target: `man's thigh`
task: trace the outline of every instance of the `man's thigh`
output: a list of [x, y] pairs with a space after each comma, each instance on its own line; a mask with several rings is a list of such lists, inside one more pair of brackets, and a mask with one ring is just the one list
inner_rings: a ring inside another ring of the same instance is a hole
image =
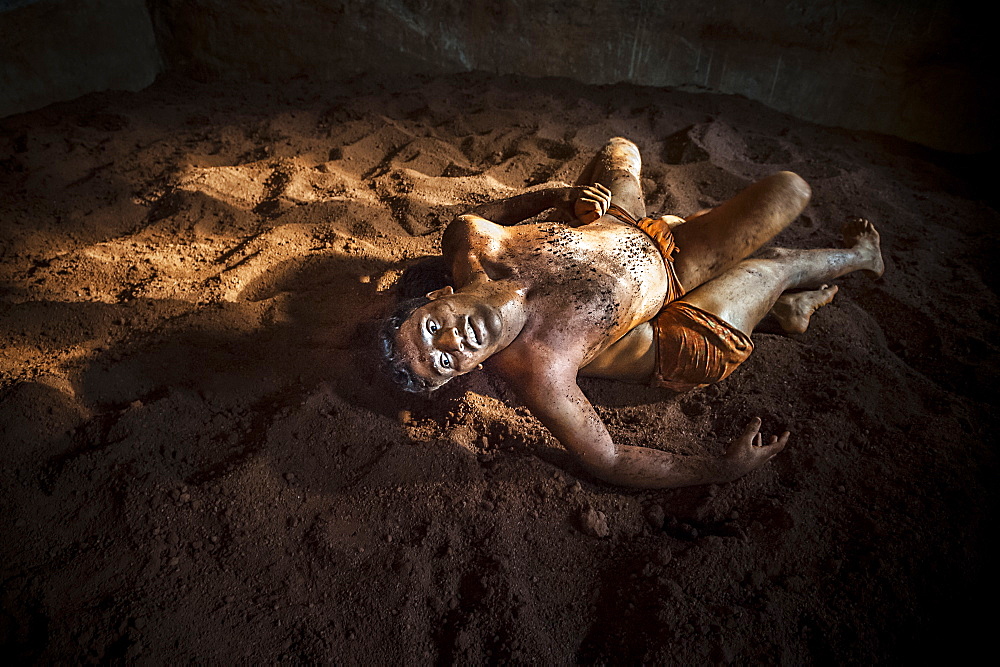
[[779, 172], [753, 184], [722, 204], [673, 229], [673, 233], [679, 250], [675, 263], [678, 278], [686, 291], [690, 292], [700, 285], [723, 273], [751, 254], [776, 235], [801, 213], [809, 201], [811, 190], [805, 181], [792, 172]]

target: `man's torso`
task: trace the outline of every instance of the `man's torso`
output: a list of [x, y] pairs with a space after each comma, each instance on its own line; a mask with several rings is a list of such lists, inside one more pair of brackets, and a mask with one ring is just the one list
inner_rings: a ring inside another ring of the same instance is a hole
[[575, 229], [559, 222], [505, 227], [480, 219], [460, 219], [449, 227], [445, 245], [446, 260], [450, 263], [459, 289], [467, 282], [472, 266], [478, 262], [492, 280], [508, 280], [525, 287], [530, 312], [526, 327], [512, 345], [497, 356], [530, 354], [540, 346], [557, 351], [567, 361], [573, 361], [579, 369], [635, 326], [654, 317], [662, 306], [667, 288], [667, 277], [662, 256], [648, 236], [639, 229], [607, 218]]

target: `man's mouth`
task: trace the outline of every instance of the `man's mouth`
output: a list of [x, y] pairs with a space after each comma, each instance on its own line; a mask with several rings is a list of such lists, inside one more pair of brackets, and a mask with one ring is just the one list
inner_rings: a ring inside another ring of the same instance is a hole
[[478, 348], [482, 346], [482, 340], [480, 332], [476, 328], [475, 324], [471, 318], [467, 318], [465, 323], [466, 335], [466, 339], [471, 347]]

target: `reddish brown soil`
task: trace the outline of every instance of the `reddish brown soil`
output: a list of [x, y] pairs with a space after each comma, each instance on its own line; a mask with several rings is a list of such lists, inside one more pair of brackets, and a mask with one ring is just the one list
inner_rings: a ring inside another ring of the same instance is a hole
[[[934, 654], [960, 656], [985, 641], [992, 614], [978, 607], [993, 591], [989, 529], [995, 522], [998, 283], [994, 269], [1000, 215], [941, 157], [902, 142], [816, 127], [736, 97], [467, 75], [384, 84], [295, 82], [282, 89], [166, 80], [139, 94], [102, 94], [0, 121], [0, 506], [3, 655], [18, 662], [265, 663], [405, 664], [416, 663], [868, 663]], [[650, 211], [685, 214], [719, 203], [753, 180], [780, 169], [796, 170], [814, 187], [813, 204], [777, 241], [791, 247], [835, 246], [846, 215], [868, 216], [881, 230], [887, 270], [880, 282], [850, 275], [802, 336], [755, 333], [756, 353], [721, 385], [683, 395], [604, 381], [581, 382], [619, 442], [716, 454], [756, 414], [769, 432], [791, 429], [790, 447], [766, 467], [732, 484], [664, 492], [624, 491], [588, 478], [496, 378], [481, 374], [425, 398], [399, 394], [378, 375], [371, 337], [403, 268], [438, 250], [442, 226], [467, 206], [548, 182], [573, 181], [595, 149], [618, 134], [641, 146]]]

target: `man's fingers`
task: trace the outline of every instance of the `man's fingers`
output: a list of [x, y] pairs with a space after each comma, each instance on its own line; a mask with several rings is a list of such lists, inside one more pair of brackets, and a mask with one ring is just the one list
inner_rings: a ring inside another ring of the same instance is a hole
[[742, 437], [749, 440], [752, 440], [754, 435], [758, 434], [761, 424], [761, 419], [754, 417], [745, 429]]
[[787, 430], [780, 437], [772, 435], [767, 449], [770, 451], [769, 458], [775, 455], [784, 449], [788, 441], [790, 434]]
[[782, 433], [780, 437], [776, 435], [771, 435], [767, 446], [776, 448], [779, 451], [784, 448], [790, 436], [790, 432], [786, 431]]
[[600, 214], [599, 217], [607, 212], [608, 208], [608, 201], [601, 199], [593, 199], [589, 197], [580, 197], [579, 202], [580, 202], [593, 207], [594, 211]]
[[594, 193], [594, 195], [604, 200], [611, 200], [612, 194], [610, 190], [602, 184], [597, 183], [589, 186], [584, 186], [584, 191], [589, 191]]

